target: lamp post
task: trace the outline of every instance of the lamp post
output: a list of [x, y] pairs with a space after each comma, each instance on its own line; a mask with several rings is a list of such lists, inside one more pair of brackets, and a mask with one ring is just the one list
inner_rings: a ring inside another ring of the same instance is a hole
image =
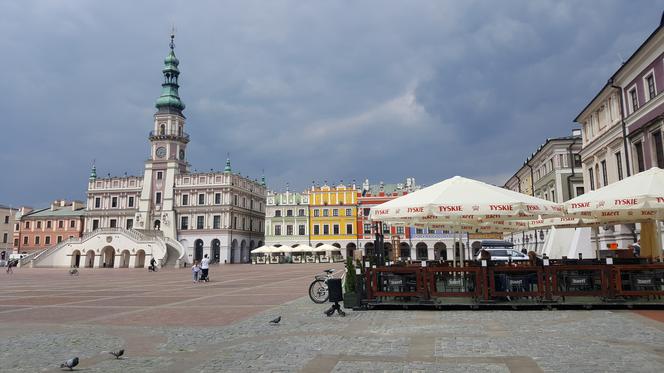
[[375, 222], [373, 222], [373, 227], [375, 235], [374, 248], [374, 255], [373, 253], [374, 261], [377, 266], [385, 266], [384, 237], [382, 231], [382, 223], [378, 221]]

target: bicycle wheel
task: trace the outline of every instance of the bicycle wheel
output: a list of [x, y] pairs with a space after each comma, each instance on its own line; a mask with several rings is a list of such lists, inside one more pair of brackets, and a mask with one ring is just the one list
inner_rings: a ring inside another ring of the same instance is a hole
[[319, 304], [324, 303], [328, 300], [329, 295], [328, 294], [328, 287], [324, 280], [316, 280], [311, 283], [309, 290], [309, 295], [312, 301]]

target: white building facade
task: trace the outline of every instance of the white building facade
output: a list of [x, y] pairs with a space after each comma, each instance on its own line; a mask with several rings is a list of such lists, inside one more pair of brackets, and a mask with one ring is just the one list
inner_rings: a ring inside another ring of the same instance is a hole
[[[561, 203], [585, 193], [581, 158], [582, 140], [581, 134], [577, 130], [570, 136], [548, 139], [530, 156], [519, 170], [505, 183], [504, 188], [523, 193], [527, 194], [550, 201]], [[534, 251], [541, 254], [549, 233], [549, 229], [538, 229], [524, 232], [505, 234], [504, 238], [513, 243], [518, 250]], [[524, 181], [530, 184], [524, 186]]]
[[[597, 189], [653, 167], [664, 167], [664, 148], [662, 144], [664, 135], [664, 98], [662, 94], [664, 90], [664, 24], [660, 24], [658, 28], [643, 42], [629, 59], [621, 65], [597, 94], [574, 120], [581, 125], [583, 140], [582, 158], [585, 188], [590, 191]], [[600, 246], [604, 249], [611, 244], [624, 248], [638, 239], [639, 224], [623, 224], [621, 225], [605, 225], [599, 229]]]
[[293, 247], [297, 245], [310, 245], [309, 224], [309, 194], [307, 191], [300, 193], [294, 193], [287, 190], [286, 192], [274, 193], [276, 192], [268, 192], [267, 197], [267, 203], [265, 220], [265, 244], [273, 246], [282, 246], [281, 245]]
[[33, 266], [70, 266], [71, 261], [64, 257], [78, 254], [86, 256], [85, 266], [96, 266], [101, 263], [108, 267], [132, 267], [145, 265], [147, 259], [155, 258], [160, 265], [181, 265], [202, 259], [207, 253], [214, 263], [245, 263], [250, 261], [250, 250], [263, 244], [266, 192], [264, 181], [252, 180], [232, 172], [229, 158], [223, 172], [190, 173], [186, 156], [189, 136], [185, 131], [186, 119], [182, 112], [185, 107], [178, 94], [179, 62], [175, 55], [172, 35], [170, 52], [164, 61], [162, 93], [157, 100], [152, 130], [149, 134], [150, 158], [146, 160], [142, 176], [98, 178], [93, 165], [88, 187], [84, 238], [66, 241], [48, 253], [42, 253], [34, 258]]

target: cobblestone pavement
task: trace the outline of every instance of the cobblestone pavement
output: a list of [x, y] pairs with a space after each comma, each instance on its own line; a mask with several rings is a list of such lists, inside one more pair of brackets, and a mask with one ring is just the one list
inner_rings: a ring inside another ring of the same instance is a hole
[[[0, 371], [20, 372], [59, 371], [59, 363], [74, 355], [80, 358], [79, 371], [94, 372], [357, 372], [664, 372], [664, 325], [661, 311], [650, 311], [646, 314], [622, 311], [349, 311], [347, 317], [326, 317], [322, 312], [327, 306], [312, 303], [305, 294], [313, 274], [325, 266], [285, 265], [256, 266], [233, 265], [212, 268], [213, 283], [191, 285], [188, 270], [171, 270], [152, 274], [137, 270], [84, 270], [79, 278], [66, 277], [63, 270], [19, 269], [17, 275], [5, 277], [0, 309]], [[105, 351], [126, 348], [126, 357], [117, 361]], [[282, 322], [274, 326], [267, 322], [280, 314]]]

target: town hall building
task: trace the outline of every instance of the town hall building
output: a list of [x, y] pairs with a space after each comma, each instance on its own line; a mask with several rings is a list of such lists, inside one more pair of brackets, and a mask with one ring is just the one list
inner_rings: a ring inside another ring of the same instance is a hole
[[94, 165], [88, 183], [84, 233], [82, 237], [69, 239], [31, 258], [32, 266], [93, 267], [144, 267], [154, 257], [161, 266], [180, 266], [201, 259], [207, 253], [213, 262], [228, 263], [240, 263], [249, 262], [252, 249], [263, 245], [266, 195], [265, 180], [252, 180], [233, 172], [228, 158], [223, 172], [192, 173], [187, 158], [187, 146], [190, 140], [189, 134], [185, 132], [186, 119], [183, 113], [185, 106], [179, 96], [179, 62], [174, 53], [174, 35], [171, 35], [170, 51], [164, 62], [162, 92], [157, 101], [152, 130], [149, 134], [150, 158], [146, 160], [143, 176], [132, 176], [99, 178]]

